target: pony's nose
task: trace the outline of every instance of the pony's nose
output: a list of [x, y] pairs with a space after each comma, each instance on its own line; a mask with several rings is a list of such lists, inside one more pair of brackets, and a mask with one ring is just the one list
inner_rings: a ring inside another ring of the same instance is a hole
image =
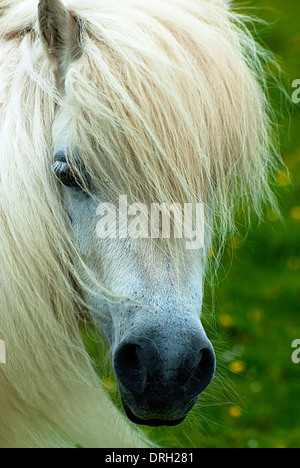
[[132, 394], [132, 396], [140, 396], [144, 393], [145, 397], [150, 392], [157, 387], [161, 388], [165, 387], [166, 395], [175, 394], [179, 387], [184, 395], [185, 400], [190, 400], [200, 394], [210, 383], [214, 375], [215, 367], [215, 357], [213, 349], [209, 341], [195, 336], [190, 338], [189, 342], [180, 345], [175, 342], [169, 343], [165, 341], [162, 346], [158, 346], [154, 340], [147, 339], [147, 340], [132, 338], [128, 338], [119, 344], [114, 354], [113, 362], [115, 371], [119, 384]]

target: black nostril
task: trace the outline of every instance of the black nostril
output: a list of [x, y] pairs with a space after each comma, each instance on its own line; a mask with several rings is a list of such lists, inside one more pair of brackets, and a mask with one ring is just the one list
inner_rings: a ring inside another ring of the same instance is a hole
[[141, 351], [141, 346], [130, 343], [124, 343], [119, 345], [114, 356], [114, 369], [119, 382], [128, 390], [135, 394], [141, 394], [145, 387], [147, 372], [146, 368], [140, 357]]
[[192, 372], [187, 382], [188, 391], [191, 395], [195, 394], [196, 396], [205, 390], [212, 380], [214, 376], [215, 370], [215, 355], [212, 347], [207, 347], [200, 350], [200, 353], [197, 365]]

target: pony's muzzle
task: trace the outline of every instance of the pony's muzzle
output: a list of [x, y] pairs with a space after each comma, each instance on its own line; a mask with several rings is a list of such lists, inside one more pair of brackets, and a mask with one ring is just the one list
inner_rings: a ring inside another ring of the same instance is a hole
[[213, 378], [215, 369], [215, 356], [212, 346], [204, 334], [193, 334], [180, 343], [172, 338], [157, 342], [158, 333], [152, 334], [152, 338], [137, 338], [137, 334], [128, 336], [120, 342], [115, 351], [113, 358], [113, 364], [118, 381], [124, 408], [129, 418], [136, 423], [148, 425], [176, 425], [182, 421], [194, 405], [199, 395], [210, 383]]

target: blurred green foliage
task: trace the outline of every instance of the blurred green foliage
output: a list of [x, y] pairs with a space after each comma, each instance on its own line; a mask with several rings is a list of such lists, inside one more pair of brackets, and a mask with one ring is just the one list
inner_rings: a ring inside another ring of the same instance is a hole
[[[266, 212], [266, 223], [253, 228], [245, 242], [238, 235], [229, 241], [218, 277], [215, 281], [213, 297], [208, 287], [204, 316], [209, 325], [208, 334], [215, 347], [218, 361], [215, 381], [200, 398], [197, 406], [180, 426], [172, 428], [154, 428], [144, 429], [154, 442], [166, 447], [240, 447], [261, 448], [300, 447], [300, 366], [291, 361], [293, 340], [300, 339], [300, 151], [300, 105], [293, 104], [281, 96], [275, 87], [271, 90], [275, 107], [281, 111], [280, 132], [283, 158], [290, 174], [290, 181], [285, 172], [278, 175], [278, 191], [283, 217], [282, 223], [273, 212]], [[258, 27], [262, 40], [274, 53], [283, 71], [282, 80], [288, 95], [292, 96], [292, 82], [300, 77], [300, 2], [295, 0], [254, 0], [238, 4], [240, 8], [267, 21], [269, 26]], [[104, 382], [115, 402], [120, 405], [116, 382], [108, 365], [103, 375]], [[88, 342], [90, 353], [96, 357], [91, 341]]]

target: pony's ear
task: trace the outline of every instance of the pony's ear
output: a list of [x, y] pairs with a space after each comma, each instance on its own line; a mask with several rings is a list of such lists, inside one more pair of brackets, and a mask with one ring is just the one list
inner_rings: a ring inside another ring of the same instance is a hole
[[48, 54], [52, 57], [58, 60], [61, 65], [66, 62], [69, 63], [78, 57], [81, 53], [80, 42], [80, 28], [79, 24], [69, 11], [65, 7], [60, 0], [40, 0], [38, 6], [38, 13], [39, 31], [42, 42]]

